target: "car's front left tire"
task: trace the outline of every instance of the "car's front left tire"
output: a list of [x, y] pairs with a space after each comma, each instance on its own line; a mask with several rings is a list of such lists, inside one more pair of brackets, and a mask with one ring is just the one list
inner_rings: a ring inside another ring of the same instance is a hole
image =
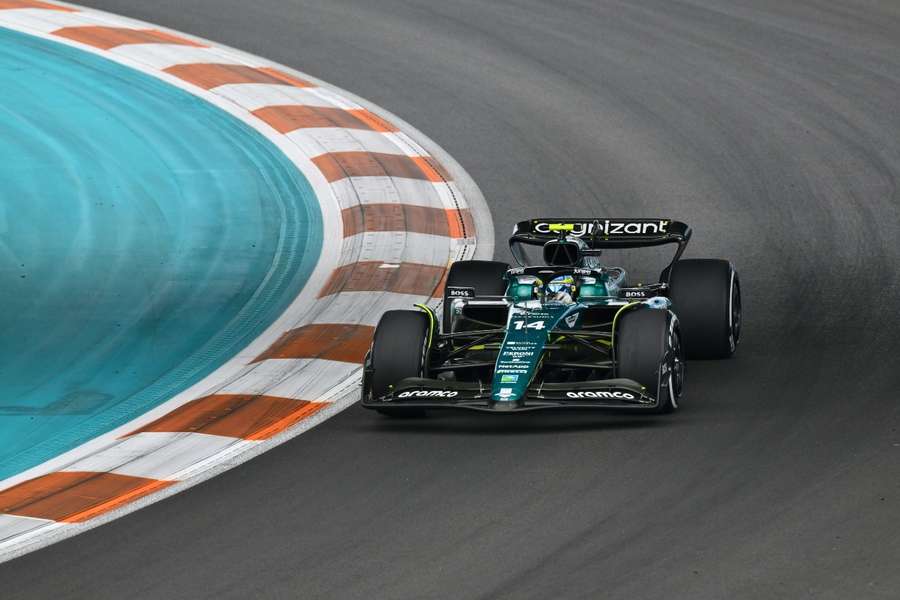
[[[412, 377], [428, 377], [428, 346], [431, 333], [429, 316], [425, 312], [409, 310], [392, 310], [383, 314], [375, 330], [370, 357], [370, 368], [369, 384], [372, 397], [377, 398], [387, 395], [402, 380]], [[380, 413], [390, 416], [402, 417], [421, 416], [425, 411], [418, 409], [396, 407], [377, 408]]]
[[663, 310], [637, 307], [628, 310], [618, 319], [613, 338], [617, 377], [634, 380], [644, 387], [647, 393], [658, 400], [656, 412], [667, 413], [677, 409], [683, 393], [684, 366], [680, 332], [677, 317], [667, 310]]

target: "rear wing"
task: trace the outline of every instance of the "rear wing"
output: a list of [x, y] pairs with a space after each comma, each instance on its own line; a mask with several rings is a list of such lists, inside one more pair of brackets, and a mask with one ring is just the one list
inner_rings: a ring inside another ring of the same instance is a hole
[[546, 242], [568, 236], [581, 238], [591, 249], [616, 248], [633, 248], [674, 243], [686, 245], [691, 235], [691, 229], [686, 223], [664, 219], [558, 218], [543, 218], [518, 222], [509, 243], [517, 242], [532, 245], [542, 245]]
[[541, 218], [518, 222], [509, 241], [510, 248], [514, 256], [520, 256], [515, 247], [519, 244], [543, 246], [546, 242], [568, 237], [576, 237], [584, 241], [591, 250], [635, 248], [674, 244], [678, 246], [671, 263], [674, 264], [681, 256], [691, 236], [692, 230], [687, 224], [667, 219], [605, 218]]

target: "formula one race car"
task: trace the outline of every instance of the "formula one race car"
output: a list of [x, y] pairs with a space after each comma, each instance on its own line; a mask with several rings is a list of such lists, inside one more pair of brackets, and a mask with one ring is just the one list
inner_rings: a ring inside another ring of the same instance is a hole
[[[727, 358], [733, 354], [740, 339], [741, 306], [739, 277], [730, 261], [715, 259], [680, 259], [692, 233], [685, 223], [658, 219], [535, 219], [518, 223], [509, 244], [519, 268], [495, 261], [462, 261], [452, 264], [446, 281], [441, 327], [436, 312], [423, 304], [416, 310], [387, 311], [380, 320], [364, 364], [362, 405], [392, 416], [408, 415], [439, 408], [460, 408], [494, 412], [571, 408], [592, 408], [659, 413], [677, 409], [683, 391], [684, 359]], [[654, 246], [677, 244], [675, 255], [656, 283], [630, 287], [624, 268], [601, 265], [600, 255], [604, 249]], [[543, 266], [528, 265], [527, 246], [542, 246]]]

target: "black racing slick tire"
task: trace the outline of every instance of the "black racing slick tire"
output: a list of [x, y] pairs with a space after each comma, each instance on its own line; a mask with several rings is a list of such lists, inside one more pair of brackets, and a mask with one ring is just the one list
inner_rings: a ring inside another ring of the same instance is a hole
[[[677, 261], [671, 270], [669, 281], [669, 297], [672, 302], [672, 311], [678, 316], [685, 353], [687, 359], [728, 359], [735, 351], [740, 340], [741, 328], [741, 305], [740, 282], [736, 271], [730, 261], [717, 259], [686, 259]], [[665, 281], [665, 270], [661, 281]]]
[[506, 292], [507, 284], [504, 277], [509, 267], [508, 263], [496, 261], [471, 260], [455, 262], [451, 265], [446, 281], [443, 305], [443, 331], [449, 334], [449, 325], [451, 321], [451, 298], [448, 290], [453, 287], [473, 289], [476, 296], [503, 296]]
[[[371, 353], [371, 394], [376, 398], [387, 395], [396, 384], [409, 377], [427, 377], [427, 364], [431, 327], [429, 316], [425, 312], [409, 310], [394, 310], [385, 312], [375, 329]], [[404, 417], [421, 416], [424, 410], [398, 407], [377, 409], [380, 413], [390, 416]]]
[[670, 311], [646, 308], [628, 309], [618, 320], [615, 332], [614, 343], [617, 377], [633, 380], [645, 387], [648, 394], [658, 400], [657, 413], [668, 413], [677, 408], [683, 392], [684, 366], [678, 319]]

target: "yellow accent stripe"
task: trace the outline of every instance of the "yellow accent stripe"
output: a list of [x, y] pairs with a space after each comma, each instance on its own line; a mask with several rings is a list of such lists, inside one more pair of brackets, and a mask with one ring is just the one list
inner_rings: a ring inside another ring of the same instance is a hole
[[424, 304], [415, 304], [414, 306], [424, 311], [428, 315], [430, 324], [429, 331], [428, 344], [429, 350], [432, 346], [433, 338], [434, 331], [436, 327], [436, 318], [434, 312], [431, 308]]
[[622, 312], [630, 308], [641, 304], [641, 302], [633, 302], [623, 306], [615, 313], [612, 324], [611, 338], [610, 343], [610, 347], [614, 347], [614, 342], [615, 338], [616, 328], [617, 321]]

